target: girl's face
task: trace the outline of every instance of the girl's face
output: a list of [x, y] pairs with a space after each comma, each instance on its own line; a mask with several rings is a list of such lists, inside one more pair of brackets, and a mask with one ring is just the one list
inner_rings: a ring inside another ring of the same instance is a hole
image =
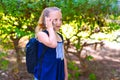
[[49, 17], [53, 20], [52, 23], [55, 31], [58, 31], [60, 28], [62, 24], [62, 13], [59, 11], [51, 11], [49, 15]]

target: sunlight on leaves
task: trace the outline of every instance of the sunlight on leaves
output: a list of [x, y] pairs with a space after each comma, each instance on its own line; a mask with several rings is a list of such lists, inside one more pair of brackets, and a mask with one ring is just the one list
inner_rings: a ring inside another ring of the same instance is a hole
[[74, 35], [75, 31], [75, 30], [71, 25], [67, 24], [66, 24], [62, 26], [62, 31], [64, 35], [68, 38], [69, 38]]

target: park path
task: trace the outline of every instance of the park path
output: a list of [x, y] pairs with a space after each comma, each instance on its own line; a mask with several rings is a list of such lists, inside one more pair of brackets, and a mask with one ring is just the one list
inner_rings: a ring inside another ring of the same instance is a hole
[[[97, 63], [95, 63], [90, 66], [92, 70], [92, 67], [97, 67], [93, 69], [94, 73], [96, 74], [99, 79], [96, 80], [120, 80], [120, 43], [112, 42], [104, 41], [103, 40], [104, 44], [102, 47], [98, 46], [97, 46], [96, 50], [94, 50], [92, 44], [91, 46], [87, 46], [83, 48], [82, 54], [85, 55], [85, 54], [92, 55], [94, 58], [96, 62]], [[19, 74], [19, 79], [16, 78], [16, 79], [12, 77], [17, 77], [17, 73], [16, 76], [13, 76], [12, 72], [11, 74], [6, 71], [7, 72], [1, 72], [0, 70], [0, 80], [32, 80], [32, 75], [31, 75], [27, 73], [25, 64], [24, 62], [21, 66], [21, 70]], [[79, 80], [88, 80], [87, 78], [83, 77]], [[13, 58], [9, 59], [12, 60], [12, 59]], [[75, 56], [70, 56], [73, 57]], [[12, 64], [11, 66], [13, 66]]]
[[94, 72], [97, 76], [99, 79], [100, 80], [120, 80], [120, 43], [105, 41], [103, 41], [104, 45], [101, 47], [98, 45], [95, 51], [93, 48], [93, 46], [88, 46], [83, 49], [82, 54], [86, 54], [91, 55], [94, 57], [96, 63], [95, 63], [90, 66], [95, 68], [93, 70]]

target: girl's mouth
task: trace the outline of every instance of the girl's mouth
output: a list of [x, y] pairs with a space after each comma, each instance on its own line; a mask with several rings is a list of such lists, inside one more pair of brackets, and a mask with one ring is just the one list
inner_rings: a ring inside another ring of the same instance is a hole
[[60, 28], [60, 26], [55, 26], [58, 28]]

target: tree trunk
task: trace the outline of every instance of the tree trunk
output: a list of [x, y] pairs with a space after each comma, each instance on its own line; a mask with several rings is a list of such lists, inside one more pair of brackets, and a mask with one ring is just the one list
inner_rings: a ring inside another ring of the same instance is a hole
[[18, 72], [19, 73], [21, 65], [21, 50], [19, 46], [18, 47], [20, 38], [16, 38], [15, 40], [12, 36], [10, 37], [13, 42], [15, 51], [16, 51], [16, 61]]

